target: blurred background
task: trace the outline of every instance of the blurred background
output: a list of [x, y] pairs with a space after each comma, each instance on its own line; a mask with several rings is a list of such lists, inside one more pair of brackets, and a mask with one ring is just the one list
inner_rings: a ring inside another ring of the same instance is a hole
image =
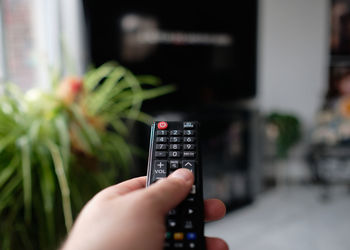
[[[260, 250], [269, 249], [293, 249], [342, 250], [349, 249], [350, 212], [350, 0], [250, 0], [227, 3], [192, 3], [186, 2], [166, 3], [126, 1], [60, 0], [0, 0], [0, 94], [7, 95], [6, 83], [11, 82], [26, 94], [34, 89], [50, 92], [53, 88], [53, 76], [62, 79], [67, 76], [74, 76], [84, 81], [83, 89], [97, 79], [91, 93], [99, 92], [113, 76], [96, 71], [94, 75], [88, 73], [92, 66], [99, 69], [111, 61], [118, 63], [143, 79], [160, 79], [163, 85], [172, 86], [176, 90], [159, 90], [156, 95], [148, 85], [137, 95], [137, 107], [132, 103], [127, 117], [114, 109], [108, 110], [108, 115], [118, 117], [117, 121], [102, 120], [106, 130], [122, 136], [125, 144], [114, 144], [121, 150], [129, 148], [131, 159], [117, 159], [111, 163], [118, 170], [123, 163], [128, 169], [114, 173], [112, 180], [107, 185], [146, 173], [147, 155], [149, 139], [149, 120], [144, 117], [160, 120], [197, 120], [201, 122], [201, 132], [205, 198], [215, 197], [224, 200], [229, 212], [223, 220], [206, 224], [206, 235], [223, 237], [232, 249]], [[17, 249], [29, 242], [34, 242], [29, 249], [55, 249], [69, 227], [69, 218], [64, 201], [71, 200], [73, 219], [83, 203], [92, 195], [83, 195], [84, 190], [76, 189], [77, 196], [64, 197], [57, 191], [47, 195], [57, 197], [45, 203], [45, 193], [38, 198], [40, 204], [59, 204], [60, 211], [43, 208], [47, 216], [54, 225], [52, 240], [41, 244], [40, 234], [27, 233], [27, 229], [36, 228], [35, 216], [28, 220], [28, 208], [35, 205], [35, 195], [28, 195], [24, 190], [28, 185], [35, 189], [35, 182], [47, 177], [42, 175], [30, 182], [21, 179], [17, 182], [10, 180], [16, 171], [7, 166], [5, 161], [19, 150], [23, 152], [21, 141], [14, 135], [12, 153], [2, 157], [8, 146], [6, 134], [0, 125], [0, 176], [0, 203], [7, 201], [9, 205], [0, 207], [0, 218], [14, 218], [7, 223], [18, 223], [20, 229], [5, 234], [8, 224], [0, 226], [0, 245], [5, 249]], [[66, 149], [71, 151], [72, 157], [67, 160], [67, 166], [73, 168], [80, 156], [90, 159], [95, 157], [94, 150], [90, 152], [77, 142], [68, 119], [67, 135], [71, 137]], [[101, 121], [107, 114], [97, 112], [85, 116], [89, 126], [100, 131]], [[34, 164], [25, 172], [24, 158], [19, 157], [19, 175], [34, 176]], [[67, 184], [74, 186], [74, 176], [79, 177], [80, 172], [67, 170]], [[17, 193], [23, 204], [14, 212], [12, 199]], [[51, 181], [62, 191], [62, 180], [55, 175]], [[22, 234], [21, 243], [13, 243], [13, 236]], [[53, 170], [58, 163], [50, 157], [48, 164]], [[2, 100], [0, 105], [6, 115], [7, 103]], [[66, 225], [60, 226], [58, 221], [63, 215]], [[82, 197], [81, 203], [74, 203], [80, 193]], [[65, 148], [58, 142], [60, 149], [63, 156]], [[71, 92], [64, 92], [63, 102], [68, 105], [64, 98]], [[102, 159], [103, 167], [108, 159]], [[141, 121], [132, 124], [129, 120]], [[111, 98], [116, 104], [120, 100]]]

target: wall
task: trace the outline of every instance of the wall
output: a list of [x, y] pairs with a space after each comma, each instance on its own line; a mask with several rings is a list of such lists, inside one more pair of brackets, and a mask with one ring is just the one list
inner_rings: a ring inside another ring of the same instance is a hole
[[[5, 57], [4, 52], [3, 35], [3, 18], [1, 8], [2, 10], [2, 3], [0, 0], [0, 82], [2, 82], [4, 80], [5, 76], [4, 68], [5, 66]], [[1, 87], [0, 89], [0, 95], [1, 93]]]
[[327, 83], [328, 71], [328, 13], [330, 0], [261, 0], [259, 8], [258, 77], [258, 96], [257, 101], [261, 110], [267, 112], [274, 110], [278, 110], [292, 112], [300, 116], [306, 127], [311, 126], [316, 111], [320, 107]]

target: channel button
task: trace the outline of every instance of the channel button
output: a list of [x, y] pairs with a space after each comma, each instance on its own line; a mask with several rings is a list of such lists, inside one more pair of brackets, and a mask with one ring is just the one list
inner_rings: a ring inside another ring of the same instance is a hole
[[195, 161], [191, 160], [183, 160], [182, 163], [182, 167], [185, 168], [189, 169], [190, 171], [194, 173], [195, 169]]

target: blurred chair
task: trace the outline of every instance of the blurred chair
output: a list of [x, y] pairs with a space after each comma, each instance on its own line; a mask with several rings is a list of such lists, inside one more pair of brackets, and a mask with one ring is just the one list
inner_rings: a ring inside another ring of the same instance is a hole
[[332, 188], [341, 185], [347, 187], [350, 194], [350, 145], [338, 145], [330, 146], [320, 145], [316, 145], [311, 148], [308, 158], [313, 176], [315, 181], [321, 185], [321, 198], [324, 200], [330, 200], [332, 193]]

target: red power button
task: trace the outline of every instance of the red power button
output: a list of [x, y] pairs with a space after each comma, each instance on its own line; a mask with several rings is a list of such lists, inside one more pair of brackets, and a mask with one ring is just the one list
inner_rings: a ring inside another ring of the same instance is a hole
[[162, 130], [167, 129], [168, 125], [167, 122], [161, 121], [163, 122], [159, 122], [157, 126], [158, 126], [158, 129]]

